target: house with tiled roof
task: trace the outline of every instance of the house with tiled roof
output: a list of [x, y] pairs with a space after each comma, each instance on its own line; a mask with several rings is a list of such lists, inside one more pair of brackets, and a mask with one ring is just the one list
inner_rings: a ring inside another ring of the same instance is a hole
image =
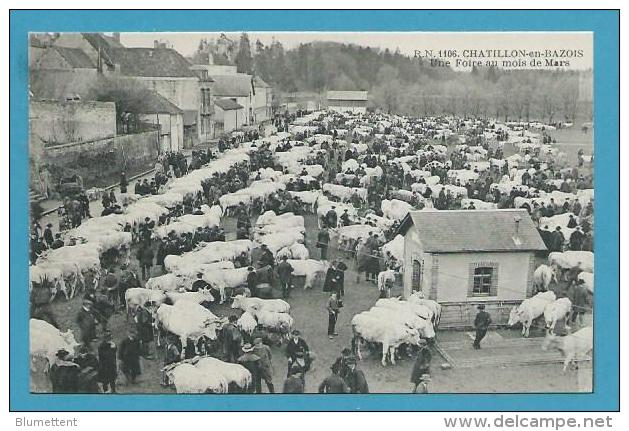
[[244, 107], [235, 101], [229, 98], [219, 98], [214, 101], [215, 111], [215, 125], [217, 134], [226, 133], [238, 129], [243, 126], [246, 115]]
[[178, 151], [183, 148], [184, 142], [184, 111], [154, 91], [146, 90], [141, 93], [142, 103], [137, 112], [141, 121], [147, 124], [151, 124], [157, 128], [159, 132], [159, 143], [161, 151]]
[[479, 304], [485, 304], [495, 324], [504, 324], [508, 319], [510, 308], [533, 294], [532, 288], [536, 254], [547, 250], [527, 211], [523, 210], [504, 209], [499, 210], [412, 211], [403, 219], [398, 232], [404, 236], [404, 296], [407, 297], [419, 290], [425, 297], [439, 302], [443, 308], [441, 326], [463, 327], [472, 325]]
[[215, 97], [220, 98], [227, 98], [232, 100], [242, 106], [246, 114], [242, 124], [249, 125], [254, 122], [254, 110], [253, 112], [255, 90], [254, 89], [252, 76], [247, 74], [236, 73], [227, 75], [211, 74], [213, 81], [213, 92]]
[[76, 69], [85, 69], [96, 70], [96, 65], [87, 55], [84, 51], [78, 48], [69, 48], [57, 46], [52, 46], [44, 51], [39, 57], [34, 66], [41, 69], [63, 70]]
[[254, 122], [259, 123], [267, 120], [272, 117], [272, 108], [273, 90], [271, 86], [258, 76], [254, 76], [253, 81], [254, 92], [253, 101], [253, 110]]

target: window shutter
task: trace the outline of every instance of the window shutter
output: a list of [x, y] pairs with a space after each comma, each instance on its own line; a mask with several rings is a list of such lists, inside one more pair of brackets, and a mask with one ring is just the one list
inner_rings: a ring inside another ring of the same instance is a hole
[[490, 292], [490, 296], [493, 297], [498, 296], [498, 275], [499, 277], [498, 271], [499, 273], [498, 263], [493, 262], [491, 265], [492, 269], [493, 268], [491, 280]]
[[478, 264], [474, 263], [470, 263], [468, 269], [468, 286], [467, 297], [473, 297], [474, 295], [473, 291], [474, 279], [474, 272]]

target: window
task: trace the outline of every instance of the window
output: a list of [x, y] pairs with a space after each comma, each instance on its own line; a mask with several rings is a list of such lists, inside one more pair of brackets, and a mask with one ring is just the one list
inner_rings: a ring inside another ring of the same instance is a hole
[[413, 260], [412, 273], [412, 277], [411, 290], [414, 291], [420, 291], [421, 289], [421, 264], [419, 260]]
[[493, 267], [482, 266], [484, 267], [478, 267], [474, 269], [472, 294], [475, 296], [490, 296], [492, 289], [492, 280], [494, 269]]

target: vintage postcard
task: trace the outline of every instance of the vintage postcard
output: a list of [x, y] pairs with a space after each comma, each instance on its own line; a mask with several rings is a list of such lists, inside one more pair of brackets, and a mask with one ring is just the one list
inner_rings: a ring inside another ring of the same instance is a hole
[[105, 25], [92, 31], [27, 31], [23, 53], [27, 125], [28, 203], [27, 285], [11, 285], [11, 294], [24, 294], [30, 319], [23, 340], [29, 346], [28, 397], [90, 393], [93, 409], [122, 395], [164, 395], [175, 401], [192, 393], [222, 399], [231, 393], [278, 401], [274, 409], [283, 410], [281, 394], [346, 394], [358, 401], [383, 394], [404, 394], [429, 403], [432, 394], [576, 394], [595, 396], [599, 385], [616, 385], [598, 361], [597, 350], [609, 347], [602, 333], [619, 322], [599, 319], [599, 301], [617, 306], [618, 285], [599, 285], [599, 226], [611, 213], [599, 203], [601, 185], [616, 191], [597, 159], [614, 160], [618, 142], [598, 142], [599, 115], [596, 110], [598, 70], [594, 31], [309, 31], [252, 31], [244, 24], [241, 31], [123, 31]]

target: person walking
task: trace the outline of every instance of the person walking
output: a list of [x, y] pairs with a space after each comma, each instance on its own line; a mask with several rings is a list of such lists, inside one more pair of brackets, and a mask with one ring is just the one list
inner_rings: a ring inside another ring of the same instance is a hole
[[476, 332], [475, 341], [474, 339], [473, 347], [477, 350], [481, 348], [480, 343], [485, 336], [490, 325], [492, 321], [491, 317], [488, 312], [485, 311], [485, 304], [481, 304], [477, 307], [479, 311], [475, 318], [474, 325]]
[[135, 330], [131, 330], [128, 335], [120, 344], [118, 355], [121, 362], [121, 369], [125, 377], [127, 384], [135, 384], [137, 378], [141, 373], [140, 361], [141, 351], [141, 346]]
[[147, 302], [143, 305], [139, 305], [135, 311], [134, 320], [136, 324], [136, 329], [140, 343], [142, 355], [147, 359], [152, 359], [150, 351], [150, 345], [154, 338], [153, 327], [153, 317], [151, 311], [147, 308], [153, 305], [151, 302]]
[[414, 366], [413, 367], [410, 380], [412, 384], [412, 392], [417, 393], [423, 389], [422, 384], [426, 375], [429, 375], [430, 371], [430, 363], [432, 359], [432, 355], [427, 345], [426, 340], [420, 339], [419, 349]]
[[289, 368], [288, 377], [284, 382], [283, 389], [283, 393], [304, 393], [305, 388], [302, 375], [301, 376], [302, 371], [299, 366], [292, 367], [294, 368]]
[[240, 354], [240, 351], [242, 343], [242, 335], [240, 331], [236, 326], [236, 322], [239, 318], [234, 315], [229, 315], [228, 322], [222, 329], [223, 343], [223, 348], [226, 358], [226, 362], [235, 363]]
[[97, 319], [94, 313], [92, 300], [84, 299], [81, 308], [77, 317], [77, 321], [80, 331], [80, 342], [87, 347], [96, 337], [96, 331]]
[[125, 171], [122, 171], [120, 175], [120, 192], [123, 193], [127, 193], [128, 183]]
[[137, 258], [140, 264], [142, 272], [142, 279], [145, 280], [149, 278], [151, 274], [151, 268], [153, 264], [154, 253], [151, 246], [150, 241], [145, 241], [140, 247], [137, 254]]
[[319, 386], [318, 391], [319, 393], [336, 394], [349, 393], [350, 389], [344, 379], [339, 375], [339, 369], [333, 366], [331, 368], [332, 374], [325, 378]]
[[329, 299], [327, 303], [328, 319], [328, 338], [332, 339], [339, 334], [335, 330], [335, 326], [337, 321], [341, 306], [339, 301], [337, 298], [337, 292], [332, 292]]
[[81, 346], [78, 355], [73, 361], [80, 366], [78, 381], [78, 393], [102, 393], [98, 384], [99, 368], [99, 363], [97, 357], [92, 353], [90, 351], [87, 346]]
[[263, 343], [262, 338], [256, 337], [253, 341], [253, 353], [260, 358], [260, 365], [259, 369], [260, 373], [260, 377], [265, 383], [270, 394], [275, 392], [274, 386], [272, 378], [272, 353], [270, 347]]
[[360, 393], [364, 394], [369, 393], [369, 389], [364, 373], [357, 366], [355, 357], [352, 356], [347, 359], [348, 370], [348, 374], [345, 380], [350, 389], [350, 393], [354, 394], [356, 393]]
[[294, 270], [291, 264], [287, 263], [288, 257], [283, 255], [282, 261], [277, 267], [278, 277], [280, 282], [280, 286], [282, 291], [283, 298], [290, 298], [290, 289], [292, 274]]
[[53, 393], [77, 393], [79, 387], [78, 382], [80, 369], [79, 365], [71, 361], [70, 353], [66, 349], [61, 349], [57, 351], [55, 360], [49, 371], [49, 375], [51, 380]]
[[324, 227], [318, 232], [316, 247], [320, 249], [320, 259], [325, 260], [327, 259], [329, 243], [330, 241], [330, 237], [328, 229]]
[[112, 340], [112, 335], [110, 331], [105, 331], [102, 342], [98, 348], [99, 376], [99, 380], [102, 385], [102, 389], [104, 393], [110, 392], [111, 393], [116, 393], [117, 366], [117, 362], [116, 358], [117, 354], [117, 345]]
[[306, 372], [308, 367], [306, 359], [309, 355], [309, 347], [305, 340], [301, 336], [300, 330], [293, 330], [291, 339], [287, 342], [286, 349], [286, 354], [288, 361], [288, 371], [287, 375], [289, 375], [291, 367], [294, 365], [302, 366]]
[[237, 362], [244, 367], [251, 373], [252, 383], [247, 390], [248, 393], [261, 393], [261, 374], [260, 370], [261, 364], [261, 358], [256, 355], [253, 351], [253, 347], [250, 343], [246, 343], [242, 348], [243, 354], [238, 358]]

